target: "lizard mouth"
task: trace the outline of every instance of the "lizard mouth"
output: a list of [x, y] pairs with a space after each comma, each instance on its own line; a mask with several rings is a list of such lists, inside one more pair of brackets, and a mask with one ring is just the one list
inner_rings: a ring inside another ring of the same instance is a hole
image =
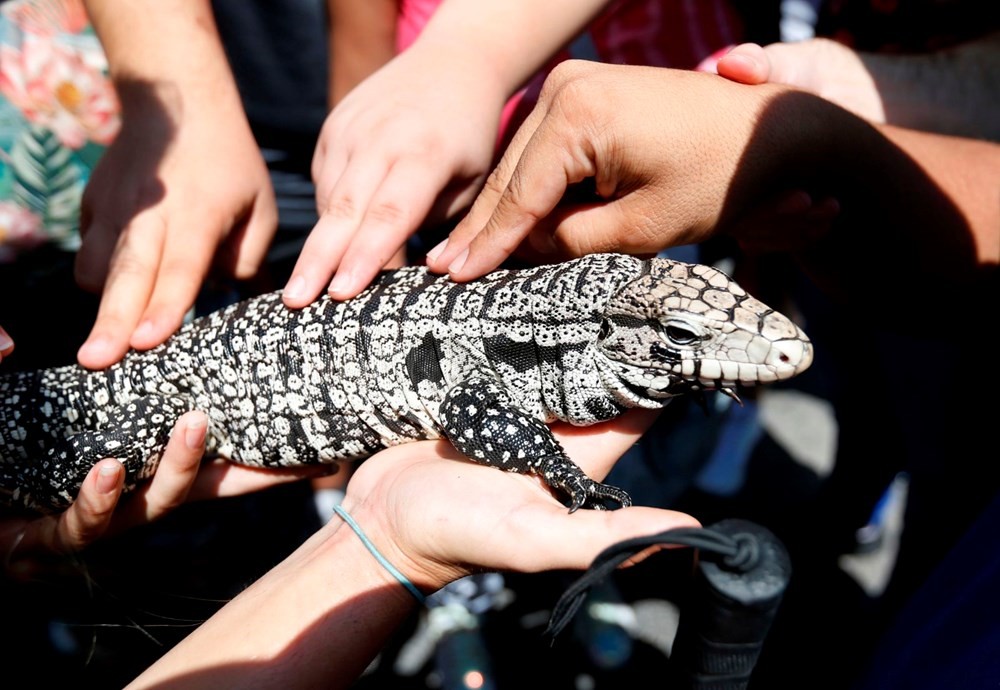
[[759, 382], [788, 378], [790, 374], [768, 378], [760, 375], [748, 380], [734, 377], [709, 378], [704, 376], [683, 374], [672, 368], [657, 369], [648, 367], [640, 371], [623, 371], [629, 368], [621, 362], [615, 362], [624, 369], [620, 373], [620, 380], [633, 394], [649, 399], [660, 400], [692, 393], [718, 391], [740, 403], [739, 392], [755, 386]]
[[680, 368], [678, 377], [706, 389], [719, 389], [725, 387], [742, 387], [746, 388], [792, 378], [810, 367], [813, 357], [813, 349], [808, 342], [798, 341], [780, 341], [770, 344], [766, 357], [761, 361], [752, 362], [725, 360], [709, 360], [685, 362]]

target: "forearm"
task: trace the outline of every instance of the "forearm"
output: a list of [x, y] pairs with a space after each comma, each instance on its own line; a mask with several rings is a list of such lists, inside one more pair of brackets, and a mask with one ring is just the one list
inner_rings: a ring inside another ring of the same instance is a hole
[[110, 75], [118, 90], [127, 118], [130, 108], [146, 101], [151, 94], [171, 108], [184, 112], [195, 101], [223, 104], [232, 109], [239, 108], [240, 100], [216, 26], [210, 2], [206, 0], [84, 0], [87, 10], [108, 59]]
[[902, 55], [861, 53], [860, 58], [873, 79], [881, 101], [887, 123], [915, 129], [1000, 141], [1000, 50], [1000, 32], [945, 50], [923, 54]]
[[[969, 265], [964, 267], [1000, 265], [1000, 144], [957, 137], [932, 134], [890, 126], [880, 127], [881, 133], [909, 157], [926, 174], [928, 187], [936, 190], [947, 203], [943, 205], [942, 220], [956, 219], [955, 229], [970, 240]], [[913, 191], [908, 195], [900, 188], [902, 204], [908, 205], [913, 199]], [[932, 215], [920, 225], [931, 232], [931, 223], [938, 216]]]
[[[827, 102], [807, 95], [787, 92], [772, 100], [760, 117], [758, 130], [743, 155], [733, 187], [751, 189], [750, 194], [764, 194], [759, 182], [771, 179], [774, 190], [796, 184], [840, 200], [842, 213], [827, 236], [801, 255], [808, 268], [839, 293], [861, 297], [878, 294], [890, 300], [907, 297], [915, 286], [925, 286], [921, 300], [954, 300], [947, 287], [968, 288], [995, 274], [1000, 258], [1000, 144], [917, 131], [886, 125], [872, 125]], [[871, 280], [879, 281], [879, 289], [872, 292]], [[921, 308], [910, 299], [909, 307]]]
[[399, 624], [412, 612], [415, 602], [411, 595], [380, 565], [346, 524], [336, 518], [283, 562], [236, 597], [128, 686], [132, 690], [140, 688], [267, 688], [348, 687], [361, 674]]
[[395, 53], [395, 29], [398, 6], [398, 0], [328, 0], [330, 48], [330, 94], [331, 106], [336, 104], [355, 86], [391, 59]]
[[414, 45], [423, 49], [430, 47], [453, 57], [457, 65], [477, 69], [478, 73], [495, 81], [508, 97], [519, 88], [560, 49], [584, 29], [607, 4], [609, 0], [553, 0], [541, 3], [524, 0], [491, 1], [473, 0], [444, 0]]
[[869, 148], [862, 139], [855, 143], [854, 152], [862, 157], [853, 161], [845, 154], [846, 175], [851, 176], [850, 167], [854, 166], [853, 178], [848, 183], [847, 203], [857, 203], [855, 208], [847, 210], [840, 231], [874, 257], [878, 262], [907, 264], [911, 259], [915, 264], [900, 268], [910, 275], [916, 272], [939, 274], [943, 279], [964, 282], [986, 267], [1000, 264], [1000, 145], [884, 125], [876, 128]]
[[[602, 549], [626, 539], [698, 524], [692, 517], [660, 509], [637, 507], [616, 511], [582, 510], [572, 514], [532, 479], [463, 460], [452, 445], [440, 441], [401, 444], [375, 454], [355, 469], [341, 505], [383, 557], [425, 594], [478, 570], [531, 572], [586, 568]], [[129, 689], [148, 688], [337, 688], [350, 687], [416, 605], [414, 597], [381, 564], [342, 517], [336, 517], [305, 544], [215, 614], [132, 683]], [[589, 476], [603, 478], [614, 463], [655, 420], [655, 411], [635, 411], [605, 424], [586, 427], [554, 426], [559, 442]], [[470, 497], [475, 497], [474, 509], [468, 510]]]

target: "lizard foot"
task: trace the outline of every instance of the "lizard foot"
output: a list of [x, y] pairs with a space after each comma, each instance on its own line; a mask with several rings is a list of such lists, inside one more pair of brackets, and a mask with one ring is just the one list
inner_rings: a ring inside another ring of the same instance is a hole
[[[562, 491], [568, 494], [570, 514], [581, 508], [602, 510], [628, 507], [633, 503], [627, 492], [619, 488], [597, 482], [585, 475], [582, 470], [564, 455], [557, 455], [546, 458], [541, 464], [540, 474], [549, 486]], [[609, 503], [617, 504], [609, 507]]]
[[459, 451], [474, 461], [503, 470], [538, 475], [551, 487], [568, 495], [571, 513], [581, 508], [608, 509], [608, 503], [617, 503], [616, 507], [628, 507], [632, 501], [624, 490], [593, 481], [569, 458], [547, 425], [516, 406], [510, 393], [494, 380], [479, 377], [455, 385], [449, 392], [441, 406], [444, 434]]

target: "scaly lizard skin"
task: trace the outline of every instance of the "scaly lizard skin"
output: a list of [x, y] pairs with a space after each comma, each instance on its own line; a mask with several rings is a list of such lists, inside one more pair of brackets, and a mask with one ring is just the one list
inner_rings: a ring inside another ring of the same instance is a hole
[[733, 392], [736, 387], [787, 379], [810, 366], [811, 343], [797, 325], [752, 297], [721, 272], [706, 266], [604, 253], [565, 263], [517, 271], [500, 271], [463, 285], [416, 267], [383, 272], [361, 296], [342, 303], [324, 297], [303, 310], [288, 310], [276, 292], [247, 300], [191, 322], [161, 346], [145, 352], [132, 351], [118, 365], [91, 372], [76, 365], [0, 377], [0, 501], [39, 511], [61, 510], [71, 503], [91, 466], [102, 457], [119, 457], [127, 469], [127, 489], [153, 474], [175, 420], [187, 410], [203, 410], [209, 417], [208, 452], [240, 464], [269, 467], [359, 460], [389, 446], [420, 439], [447, 438], [469, 459], [505, 470], [536, 474], [567, 496], [571, 510], [631, 504], [625, 491], [590, 480], [567, 456], [546, 425], [556, 419], [583, 426], [608, 420], [633, 407], [660, 408], [676, 395], [705, 389]]

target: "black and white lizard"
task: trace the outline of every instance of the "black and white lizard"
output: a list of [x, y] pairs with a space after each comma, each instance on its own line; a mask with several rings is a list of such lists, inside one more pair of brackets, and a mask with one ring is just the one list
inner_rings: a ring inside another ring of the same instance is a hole
[[632, 407], [659, 408], [677, 395], [692, 391], [721, 390], [790, 378], [810, 365], [811, 343], [794, 322], [755, 299], [724, 274], [708, 266], [603, 253], [560, 264], [515, 271], [499, 271], [462, 285], [418, 267], [383, 272], [361, 296], [342, 303], [325, 297], [297, 312], [283, 307], [279, 292], [262, 295], [192, 321], [161, 346], [144, 352], [131, 351], [121, 362], [103, 371], [89, 371], [75, 365], [10, 375], [0, 379], [0, 502], [41, 511], [59, 510], [70, 504], [94, 461], [115, 456], [125, 463], [128, 489], [153, 474], [175, 420], [187, 410], [201, 409], [209, 416], [208, 451], [237, 463], [268, 467], [359, 460], [389, 446], [414, 440], [445, 437], [470, 459], [502, 469], [540, 475], [550, 486], [566, 494], [571, 509], [631, 503], [625, 491], [591, 480], [568, 458], [546, 424], [557, 419], [584, 426], [607, 420]]

